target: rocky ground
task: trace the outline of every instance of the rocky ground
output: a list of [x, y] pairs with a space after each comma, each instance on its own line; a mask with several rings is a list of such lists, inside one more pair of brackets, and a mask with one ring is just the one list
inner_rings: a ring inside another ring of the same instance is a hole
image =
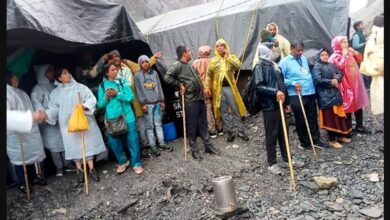
[[[90, 180], [88, 197], [84, 194], [83, 188], [74, 186], [75, 179], [71, 173], [61, 177], [51, 177], [47, 179], [49, 186], [41, 187], [34, 186], [31, 202], [15, 187], [7, 189], [7, 219], [217, 219], [216, 204], [211, 181], [216, 177], [228, 175], [233, 177], [239, 206], [244, 212], [229, 219], [294, 219], [298, 220], [323, 219], [383, 219], [384, 199], [384, 155], [377, 147], [384, 144], [382, 132], [371, 135], [357, 135], [353, 137], [353, 142], [340, 149], [317, 149], [319, 160], [313, 160], [312, 151], [297, 149], [298, 141], [294, 126], [290, 126], [290, 142], [292, 158], [305, 162], [305, 166], [301, 168], [294, 168], [297, 192], [291, 192], [290, 175], [286, 166], [284, 175], [278, 176], [271, 174], [267, 171], [266, 154], [264, 143], [264, 132], [261, 113], [246, 119], [247, 132], [250, 136], [250, 141], [246, 142], [236, 138], [234, 145], [226, 142], [226, 135], [213, 140], [223, 153], [222, 157], [206, 155], [202, 162], [193, 161], [191, 157], [185, 162], [182, 155], [183, 139], [178, 139], [169, 143], [176, 149], [171, 153], [163, 152], [161, 156], [144, 160], [145, 174], [137, 175], [130, 169], [120, 176], [115, 173], [115, 163], [108, 161], [100, 162], [97, 167], [101, 175], [101, 180], [98, 184]], [[337, 178], [337, 185], [329, 189], [321, 189], [312, 178], [318, 176]], [[369, 113], [365, 112], [365, 124], [373, 130], [375, 126]], [[377, 119], [383, 129], [383, 115]], [[321, 130], [323, 140], [327, 137]], [[281, 161], [279, 153], [277, 161]]]

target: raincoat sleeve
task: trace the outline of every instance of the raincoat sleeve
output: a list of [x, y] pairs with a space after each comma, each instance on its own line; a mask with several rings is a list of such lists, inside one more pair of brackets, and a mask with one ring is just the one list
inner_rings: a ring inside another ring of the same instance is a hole
[[211, 85], [210, 85], [213, 78], [213, 75], [215, 67], [214, 62], [210, 62], [210, 63], [207, 69], [205, 79], [204, 88], [206, 89], [210, 89]]
[[86, 115], [93, 115], [94, 111], [95, 111], [96, 103], [97, 102], [96, 98], [93, 94], [89, 88], [81, 84], [79, 84], [80, 93], [82, 105], [83, 106], [88, 109], [84, 110], [84, 111]]
[[348, 56], [352, 56], [352, 54], [347, 54], [349, 55], [341, 55], [334, 57], [333, 62], [339, 69], [345, 69], [348, 63]]
[[99, 59], [99, 61], [97, 62], [89, 73], [89, 75], [92, 77], [90, 78], [94, 78], [102, 71], [103, 63], [104, 65], [104, 61], [103, 59]]
[[105, 90], [104, 92], [102, 86], [99, 85], [98, 88], [98, 97], [97, 108], [102, 109], [104, 109], [108, 103], [108, 102], [105, 97], [106, 97]]
[[288, 56], [290, 54], [291, 50], [290, 48], [291, 48], [290, 42], [285, 38], [283, 38], [283, 48], [282, 50], [284, 57]]
[[[334, 78], [337, 79], [339, 83], [341, 83], [343, 76], [343, 75], [339, 68], [338, 69], [336, 65], [335, 67], [336, 71]], [[334, 65], [333, 63], [332, 65]]]
[[45, 109], [43, 105], [42, 104], [44, 100], [44, 92], [38, 85], [34, 87], [31, 93], [31, 100], [33, 107], [35, 111], [41, 110], [44, 111]]
[[31, 111], [29, 111], [29, 110], [25, 112], [23, 111], [19, 111], [7, 110], [7, 130], [11, 131], [24, 132], [30, 132], [33, 124], [33, 119]]
[[56, 92], [52, 92], [50, 96], [50, 101], [48, 107], [49, 108], [45, 111], [48, 117], [48, 118], [46, 121], [48, 124], [55, 125], [57, 120], [58, 120], [59, 107], [59, 103], [57, 99], [58, 99], [57, 96], [58, 96]]
[[276, 97], [276, 94], [278, 90], [274, 88], [266, 86], [264, 81], [263, 70], [261, 66], [259, 65], [255, 66], [255, 67], [253, 71], [254, 83], [255, 91], [260, 94], [268, 96], [272, 96]]
[[122, 90], [119, 91], [117, 95], [117, 98], [122, 101], [126, 102], [130, 102], [129, 103], [134, 99], [134, 95], [130, 88], [130, 86], [124, 82], [123, 81], [122, 79], [119, 80], [122, 80], [122, 84], [123, 86]]
[[331, 88], [332, 86], [331, 84], [332, 80], [330, 79], [326, 79], [322, 77], [321, 71], [321, 66], [317, 64], [313, 67], [312, 75], [313, 81], [315, 85], [315, 86], [319, 86], [327, 88]]
[[227, 61], [231, 64], [233, 68], [231, 68], [235, 71], [237, 71], [238, 70], [240, 66], [240, 62], [236, 55], [232, 54], [228, 54], [230, 55], [228, 56]]
[[176, 62], [174, 64], [170, 65], [165, 75], [164, 74], [164, 79], [166, 83], [177, 88], [179, 87], [180, 83], [177, 79], [177, 76], [179, 72], [179, 68]]

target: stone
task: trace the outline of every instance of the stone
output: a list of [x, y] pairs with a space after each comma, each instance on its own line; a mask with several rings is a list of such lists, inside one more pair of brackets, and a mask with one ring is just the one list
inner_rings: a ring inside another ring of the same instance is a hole
[[314, 180], [321, 189], [330, 189], [338, 184], [337, 178], [331, 177], [316, 176], [312, 178], [314, 179]]
[[67, 209], [64, 208], [61, 208], [57, 209], [52, 210], [51, 214], [52, 213], [53, 214], [61, 213], [59, 214], [66, 214], [67, 213]]
[[329, 211], [338, 212], [340, 212], [344, 210], [342, 206], [338, 204], [331, 204], [333, 205], [329, 205], [328, 208]]
[[360, 199], [364, 198], [364, 194], [359, 190], [355, 189], [357, 188], [352, 188], [351, 191], [351, 197], [354, 199]]
[[360, 213], [367, 216], [374, 218], [379, 218], [381, 215], [382, 217], [383, 209], [380, 209], [376, 207], [372, 207], [370, 208], [366, 208], [359, 210]]
[[337, 198], [336, 201], [336, 203], [340, 203], [339, 204], [344, 202], [344, 199], [342, 198]]
[[371, 173], [373, 174], [369, 174], [367, 175], [369, 179], [369, 181], [374, 182], [379, 182], [379, 180], [378, 173]]
[[241, 147], [240, 146], [236, 144], [233, 144], [232, 147], [234, 149]]
[[317, 192], [319, 189], [319, 187], [315, 184], [311, 182], [305, 181], [300, 181], [299, 184], [305, 187], [306, 188], [307, 188], [315, 192]]

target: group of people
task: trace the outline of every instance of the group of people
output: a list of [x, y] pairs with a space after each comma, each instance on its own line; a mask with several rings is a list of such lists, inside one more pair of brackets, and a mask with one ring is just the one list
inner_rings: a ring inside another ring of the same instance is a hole
[[[84, 131], [85, 153], [89, 176], [96, 181], [100, 180], [99, 174], [94, 166], [94, 157], [107, 153], [104, 137], [117, 161], [116, 172], [121, 175], [130, 165], [136, 174], [143, 173], [141, 158], [142, 149], [149, 145], [151, 156], [159, 156], [161, 150], [170, 152], [174, 149], [165, 142], [162, 126], [162, 117], [166, 107], [164, 94], [158, 73], [152, 67], [161, 56], [161, 51], [150, 57], [141, 54], [137, 63], [121, 58], [119, 51], [114, 50], [103, 55], [95, 65], [87, 65], [77, 68], [75, 79], [67, 68], [61, 67], [55, 69], [53, 65], [42, 65], [35, 68], [38, 83], [33, 89], [30, 97], [18, 87], [18, 77], [13, 73], [8, 74], [7, 97], [7, 113], [16, 115], [15, 123], [7, 127], [7, 154], [17, 173], [17, 184], [22, 191], [26, 192], [22, 163], [27, 164], [28, 175], [32, 184], [46, 185], [45, 181], [37, 175], [35, 168], [46, 158], [44, 148], [49, 151], [57, 170], [56, 176], [62, 176], [65, 168], [75, 164], [77, 183], [85, 182], [82, 166], [81, 134], [68, 132], [68, 123], [76, 105], [80, 104], [88, 120], [89, 130]], [[282, 172], [276, 161], [276, 145], [279, 141], [282, 159], [287, 162], [286, 144], [284, 139], [281, 114], [292, 112], [295, 118], [296, 129], [302, 149], [311, 149], [311, 142], [306, 126], [302, 105], [306, 114], [311, 137], [315, 147], [322, 148], [330, 147], [341, 148], [343, 143], [351, 142], [353, 131], [369, 134], [370, 130], [363, 126], [363, 108], [369, 105], [369, 100], [360, 71], [355, 59], [359, 52], [349, 47], [347, 36], [336, 36], [331, 43], [333, 54], [326, 47], [318, 51], [316, 63], [312, 69], [303, 53], [304, 45], [300, 40], [289, 41], [279, 33], [278, 26], [272, 22], [263, 29], [253, 62], [253, 87], [261, 98], [259, 104], [264, 116], [265, 142], [269, 171], [278, 175]], [[198, 57], [193, 63], [190, 47], [178, 46], [176, 50], [178, 60], [170, 65], [163, 79], [165, 83], [178, 89], [185, 101], [186, 130], [192, 158], [199, 161], [203, 159], [201, 151], [197, 144], [197, 135], [202, 138], [205, 153], [220, 155], [220, 151], [210, 140], [226, 133], [228, 142], [233, 142], [236, 136], [245, 141], [249, 140], [242, 118], [248, 113], [236, 84], [236, 74], [241, 64], [236, 55], [231, 52], [228, 43], [222, 38], [215, 43], [214, 56], [210, 57], [212, 50], [210, 46], [201, 46], [198, 50]], [[372, 112], [378, 114], [383, 113], [383, 95], [378, 97], [378, 89], [383, 89], [383, 15], [374, 21], [373, 31], [367, 43], [361, 68], [363, 74], [372, 76], [371, 96]], [[94, 114], [98, 110], [103, 110], [105, 126], [115, 123], [125, 123], [126, 133], [119, 135], [107, 129], [101, 132]], [[97, 88], [93, 91], [81, 82], [84, 78], [97, 79], [102, 77]], [[18, 128], [22, 113], [16, 111], [27, 111], [30, 117], [26, 119], [24, 128]], [[329, 143], [322, 143], [319, 128], [328, 131]], [[355, 129], [352, 129], [352, 112], [356, 119]], [[20, 154], [21, 145], [24, 149], [23, 159]], [[130, 154], [130, 159], [125, 155], [126, 148]], [[279, 102], [283, 103], [283, 109], [279, 109]], [[317, 105], [319, 110], [319, 123], [317, 112]]]

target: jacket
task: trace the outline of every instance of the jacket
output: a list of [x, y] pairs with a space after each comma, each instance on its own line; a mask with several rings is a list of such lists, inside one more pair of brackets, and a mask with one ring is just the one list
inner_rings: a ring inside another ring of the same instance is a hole
[[[49, 81], [45, 74], [49, 65], [44, 65], [42, 66], [38, 66], [35, 68], [36, 76], [38, 83], [32, 90], [31, 95], [31, 101], [33, 105], [35, 111], [39, 110], [44, 111], [48, 108], [50, 94], [55, 87], [54, 84]], [[46, 122], [44, 122], [38, 125], [41, 133], [44, 146], [47, 149], [51, 152], [63, 152], [64, 148], [62, 138], [58, 124], [54, 125], [51, 125]]]
[[65, 150], [65, 160], [79, 159], [82, 158], [82, 141], [80, 132], [70, 133], [68, 131], [69, 118], [74, 111], [75, 107], [79, 102], [78, 97], [78, 93], [80, 94], [81, 104], [88, 109], [84, 111], [88, 120], [89, 130], [84, 132], [85, 154], [86, 157], [94, 155], [97, 155], [106, 151], [101, 132], [93, 115], [96, 104], [96, 98], [88, 87], [79, 83], [77, 83], [73, 78], [72, 81], [66, 84], [55, 82], [58, 86], [51, 93], [48, 109], [46, 109], [46, 113], [48, 116], [47, 122], [54, 125], [58, 121], [62, 137]]
[[[186, 89], [185, 98], [186, 102], [193, 102], [201, 100], [204, 100], [204, 97], [202, 84], [196, 71], [193, 67], [191, 63], [184, 63], [181, 61], [176, 61], [170, 65], [165, 75], [164, 74], [164, 79], [167, 84], [172, 86], [176, 88], [179, 88], [180, 83], [183, 83]], [[188, 72], [183, 72], [182, 70], [184, 65], [188, 65], [191, 71]]]
[[331, 85], [332, 79], [337, 79], [339, 83], [341, 83], [343, 76], [340, 70], [333, 64], [328, 62], [324, 62], [319, 59], [320, 53], [318, 53], [316, 59], [316, 63], [313, 68], [312, 73], [312, 77], [316, 88], [317, 98], [318, 105], [320, 109], [325, 109], [337, 105], [343, 105], [343, 100], [339, 89]]
[[[104, 78], [103, 81], [103, 85], [100, 85], [98, 89], [98, 97], [97, 108], [105, 108], [106, 119], [116, 119], [123, 115], [125, 116], [127, 123], [134, 122], [135, 120], [134, 114], [130, 104], [134, 97], [133, 93], [125, 79], [121, 77], [111, 81]], [[116, 97], [112, 97], [108, 100], [105, 99], [105, 91], [110, 88], [113, 88], [118, 92]], [[104, 84], [104, 90], [102, 89]]]
[[[279, 68], [271, 62], [266, 60], [260, 60], [253, 70], [253, 78], [254, 82], [255, 90], [260, 96], [260, 103], [262, 111], [273, 111], [279, 109], [279, 105], [276, 100], [277, 91], [282, 91], [285, 95], [285, 100], [284, 105], [288, 105], [289, 99], [286, 88], [284, 85], [283, 78], [282, 74]], [[275, 67], [278, 68], [278, 71], [275, 70]]]
[[[224, 78], [227, 80], [233, 93], [239, 111], [240, 117], [244, 116], [247, 112], [246, 108], [239, 91], [237, 87], [234, 75], [236, 71], [238, 71], [241, 64], [239, 60], [236, 55], [232, 54], [228, 45], [225, 40], [220, 39], [216, 42], [214, 50], [215, 56], [211, 60], [209, 64], [208, 69], [206, 74], [205, 89], [210, 89], [212, 82], [213, 94], [213, 107], [215, 118], [220, 118], [220, 106], [222, 90], [222, 85]], [[226, 59], [220, 56], [216, 48], [219, 43], [225, 44], [228, 52], [228, 56]]]

